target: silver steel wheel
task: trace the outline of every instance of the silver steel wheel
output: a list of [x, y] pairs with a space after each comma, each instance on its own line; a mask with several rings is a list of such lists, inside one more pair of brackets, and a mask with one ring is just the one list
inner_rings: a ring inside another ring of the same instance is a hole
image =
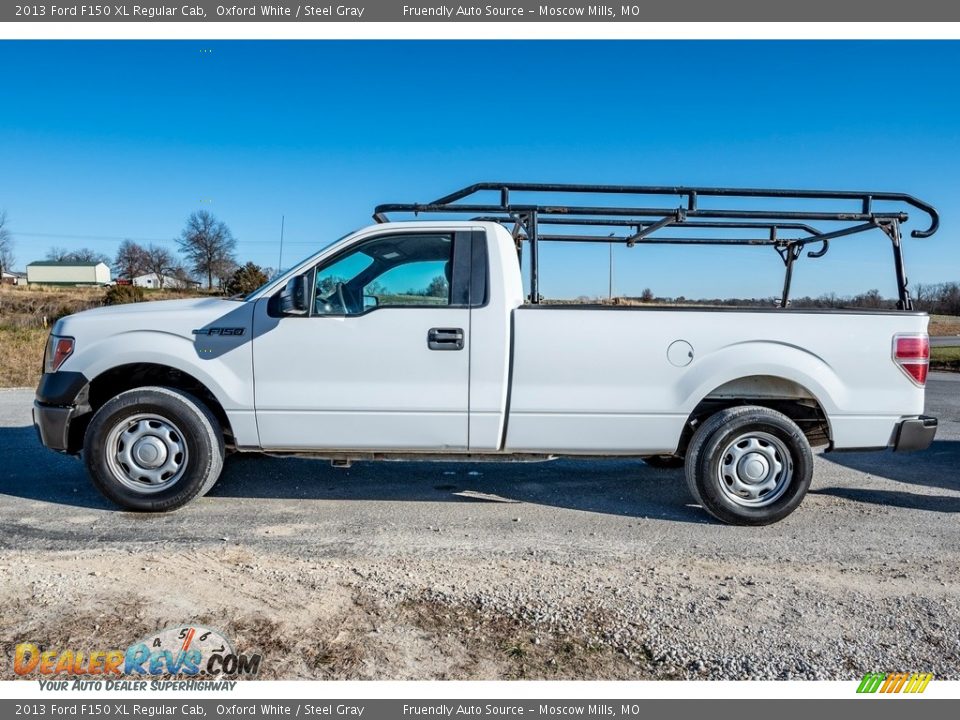
[[768, 506], [780, 498], [790, 484], [793, 474], [793, 466], [790, 453], [785, 443], [769, 433], [753, 431], [740, 436], [727, 445], [721, 456], [718, 466], [720, 487], [725, 496], [737, 505], [755, 508]]
[[106, 456], [109, 468], [118, 481], [128, 488], [138, 493], [147, 494], [157, 493], [172, 486], [183, 476], [188, 464], [188, 453], [184, 436], [178, 427], [168, 419], [158, 415], [141, 413], [129, 417], [117, 424], [110, 432], [107, 439]]

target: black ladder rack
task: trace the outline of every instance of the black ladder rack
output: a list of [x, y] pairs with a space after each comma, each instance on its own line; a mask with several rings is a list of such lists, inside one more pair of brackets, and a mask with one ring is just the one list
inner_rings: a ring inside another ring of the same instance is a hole
[[[908, 194], [883, 192], [668, 186], [600, 185], [486, 182], [474, 184], [429, 203], [395, 203], [376, 206], [373, 218], [378, 222], [388, 222], [388, 213], [470, 214], [476, 221], [494, 221], [511, 227], [520, 256], [523, 241], [530, 243], [530, 303], [539, 303], [538, 245], [539, 241], [623, 243], [630, 247], [641, 244], [752, 245], [773, 247], [786, 265], [781, 307], [787, 307], [794, 264], [808, 244], [819, 243], [819, 249], [807, 251], [808, 257], [821, 257], [828, 251], [831, 240], [879, 228], [892, 243], [898, 290], [898, 309], [912, 310], [902, 250], [900, 226], [909, 220], [904, 207], [917, 209], [929, 217], [928, 228], [912, 230], [911, 237], [922, 238], [933, 236], [939, 226], [939, 216], [932, 206]], [[649, 207], [621, 204], [605, 206], [562, 204], [514, 203], [511, 197], [514, 193], [537, 195], [564, 195], [643, 196], [653, 198], [671, 198], [679, 203], [673, 206]], [[844, 210], [784, 210], [750, 206], [750, 199], [814, 201], [847, 201], [852, 206]], [[688, 237], [662, 234], [665, 229], [744, 231], [740, 237]], [[744, 207], [703, 207], [700, 198], [722, 198]], [[473, 196], [493, 192], [499, 194], [499, 202], [463, 202]], [[541, 233], [541, 225], [573, 228], [564, 233]], [[833, 222], [834, 228], [824, 232], [807, 223]], [[598, 234], [598, 228], [614, 229], [610, 235]], [[881, 204], [887, 209], [878, 211], [876, 204]]]

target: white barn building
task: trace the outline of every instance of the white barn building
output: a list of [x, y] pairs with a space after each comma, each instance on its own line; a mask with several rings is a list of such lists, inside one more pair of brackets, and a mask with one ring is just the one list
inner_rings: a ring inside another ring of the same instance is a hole
[[[162, 287], [165, 289], [188, 289], [198, 287], [199, 283], [191, 280], [181, 279], [168, 275], [163, 275], [163, 283]], [[146, 288], [161, 288], [159, 276], [155, 273], [147, 273], [133, 278], [131, 281], [134, 286]]]
[[42, 261], [41, 261], [37, 261], [26, 265], [27, 283], [32, 284], [67, 285], [69, 286], [84, 285], [93, 285], [97, 286], [106, 285], [111, 282], [111, 275], [109, 267], [103, 262]]

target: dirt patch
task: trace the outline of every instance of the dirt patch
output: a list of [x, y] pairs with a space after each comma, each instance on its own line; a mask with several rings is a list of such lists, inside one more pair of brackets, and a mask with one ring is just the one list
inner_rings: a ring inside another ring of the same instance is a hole
[[84, 559], [82, 572], [74, 559], [63, 555], [27, 562], [24, 556], [0, 561], [0, 601], [5, 609], [0, 625], [0, 678], [14, 679], [11, 661], [16, 643], [34, 642], [42, 649], [121, 649], [161, 628], [191, 622], [225, 631], [239, 651], [262, 653], [261, 679], [484, 679], [641, 678], [650, 675], [646, 656], [639, 663], [592, 637], [607, 624], [602, 617], [583, 623], [583, 632], [572, 632], [517, 614], [504, 613], [424, 590], [398, 596], [355, 582], [355, 574], [337, 566], [322, 568], [302, 562], [256, 565], [244, 551], [226, 549], [221, 553], [186, 553], [173, 557], [154, 555], [134, 557], [121, 553], [105, 553]]

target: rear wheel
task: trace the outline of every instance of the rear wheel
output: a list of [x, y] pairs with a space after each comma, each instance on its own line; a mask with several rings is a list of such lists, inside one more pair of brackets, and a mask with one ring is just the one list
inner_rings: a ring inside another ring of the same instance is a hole
[[163, 387], [145, 387], [124, 392], [104, 404], [94, 415], [85, 434], [83, 456], [94, 485], [108, 498], [125, 509], [140, 511], [166, 511], [178, 508], [212, 488], [222, 469], [224, 453], [223, 439], [217, 421], [207, 407], [187, 392]]
[[805, 496], [812, 478], [813, 456], [808, 441], [797, 425], [785, 415], [765, 407], [745, 406], [723, 410], [708, 418], [694, 434], [687, 449], [685, 468], [687, 483], [694, 497], [706, 511], [723, 522], [740, 525], [764, 525], [778, 521], [793, 512]]

